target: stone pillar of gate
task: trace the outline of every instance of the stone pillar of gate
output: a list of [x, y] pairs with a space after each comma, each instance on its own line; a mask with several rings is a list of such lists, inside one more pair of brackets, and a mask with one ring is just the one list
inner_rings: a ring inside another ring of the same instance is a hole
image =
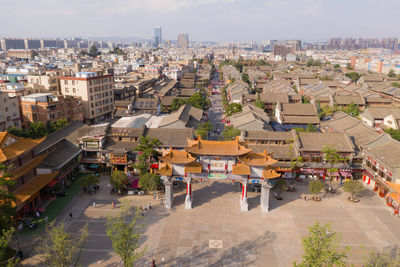
[[186, 192], [185, 205], [185, 209], [192, 209], [192, 202], [193, 198], [192, 193], [192, 180], [190, 177], [186, 179], [187, 184], [186, 187]]
[[171, 209], [173, 205], [173, 185], [172, 178], [167, 176], [162, 176], [161, 178], [163, 181], [165, 188], [165, 204], [166, 208]]
[[269, 196], [270, 190], [272, 187], [272, 185], [267, 181], [263, 181], [261, 187], [261, 195], [260, 200], [261, 208], [262, 212], [269, 212]]
[[242, 190], [240, 203], [241, 205], [241, 211], [248, 211], [247, 193], [247, 186], [248, 180], [247, 178], [243, 178], [242, 181]]

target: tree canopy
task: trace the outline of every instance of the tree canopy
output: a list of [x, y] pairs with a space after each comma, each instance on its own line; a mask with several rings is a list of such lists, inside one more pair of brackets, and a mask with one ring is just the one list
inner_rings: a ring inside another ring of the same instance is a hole
[[148, 173], [143, 173], [140, 175], [139, 184], [140, 188], [142, 188], [146, 190], [158, 190], [162, 185], [162, 181], [159, 175], [157, 174], [146, 172]]
[[388, 72], [388, 76], [392, 78], [397, 77], [397, 76], [393, 69], [392, 69]]
[[311, 58], [306, 62], [306, 66], [308, 67], [315, 66], [321, 66], [322, 64], [320, 60], [315, 60]]
[[33, 122], [28, 125], [28, 129], [26, 130], [14, 127], [9, 128], [7, 131], [8, 132], [15, 135], [19, 137], [32, 138], [34, 139], [43, 137], [56, 131], [66, 126], [67, 124], [67, 120], [63, 118], [55, 122], [47, 122], [47, 125], [45, 125], [41, 122]]
[[39, 253], [43, 255], [42, 262], [44, 265], [54, 267], [63, 267], [76, 266], [79, 264], [80, 258], [84, 248], [85, 242], [88, 236], [88, 224], [86, 224], [79, 234], [75, 236], [65, 231], [65, 227], [64, 223], [56, 225], [54, 221], [49, 224], [46, 230], [46, 235], [42, 239], [37, 249]]
[[389, 129], [385, 129], [385, 132], [389, 134], [393, 139], [400, 141], [400, 130], [393, 129], [391, 128], [387, 128]]
[[14, 224], [14, 220], [16, 215], [16, 211], [14, 205], [16, 201], [15, 195], [11, 192], [11, 188], [16, 183], [12, 179], [8, 179], [12, 176], [7, 170], [7, 166], [3, 165], [0, 165], [0, 170], [1, 174], [0, 181], [0, 201], [1, 205], [0, 214], [0, 231], [10, 229], [13, 224]]
[[173, 99], [171, 105], [171, 111], [175, 111], [179, 109], [182, 105], [188, 104], [192, 106], [203, 110], [210, 105], [210, 103], [209, 99], [203, 97], [203, 94], [200, 92], [196, 92], [196, 93], [189, 97], [188, 99], [176, 98]]
[[162, 144], [158, 139], [149, 137], [150, 136], [141, 136], [139, 140], [139, 144], [138, 145], [134, 150], [139, 152], [138, 160], [137, 163], [132, 164], [132, 167], [139, 170], [140, 173], [143, 174], [147, 172], [150, 166], [150, 161], [158, 155], [158, 150], [157, 152], [156, 148], [161, 146]]
[[225, 114], [226, 116], [230, 116], [235, 113], [241, 112], [242, 110], [242, 105], [238, 103], [230, 103], [225, 109]]
[[208, 121], [203, 123], [202, 123], [198, 125], [196, 132], [195, 130], [195, 134], [196, 136], [200, 135], [202, 139], [207, 139], [208, 137], [209, 132], [213, 130], [213, 125]]
[[315, 225], [309, 228], [309, 235], [303, 238], [302, 239], [303, 249], [304, 247], [303, 261], [297, 265], [295, 262], [294, 266], [304, 267], [315, 266], [327, 266], [331, 267], [336, 266], [346, 266], [347, 252], [350, 249], [346, 247], [344, 250], [339, 250], [338, 241], [339, 243], [340, 238], [336, 232], [332, 228], [330, 224], [321, 225], [317, 221]]
[[355, 83], [356, 82], [361, 78], [361, 75], [357, 72], [348, 72], [350, 73], [346, 73], [345, 76], [349, 78], [350, 80], [351, 78], [351, 81]]
[[127, 176], [123, 171], [115, 170], [111, 173], [111, 175], [109, 179], [112, 186], [114, 188], [120, 192], [121, 192], [127, 188], [127, 185], [129, 181]]
[[[90, 187], [95, 185], [99, 183], [100, 182], [98, 176], [92, 174], [88, 174], [78, 179], [78, 183], [80, 187], [89, 189]], [[88, 194], [90, 191], [91, 190], [87, 190]]]
[[355, 200], [356, 199], [356, 194], [357, 194], [361, 193], [364, 189], [363, 185], [359, 182], [355, 180], [349, 180], [344, 183], [343, 188], [344, 191], [350, 193], [351, 195], [351, 199]]
[[106, 232], [111, 241], [114, 252], [120, 257], [125, 267], [129, 267], [133, 266], [135, 262], [143, 256], [145, 249], [139, 251], [140, 244], [139, 243], [141, 237], [143, 233], [142, 230], [144, 224], [140, 222], [140, 214], [139, 210], [135, 210], [133, 218], [128, 218], [128, 212], [124, 206], [120, 215], [116, 217], [108, 217], [106, 225]]
[[233, 140], [235, 137], [240, 135], [240, 130], [235, 128], [232, 126], [225, 126], [224, 131], [223, 129], [222, 135], [224, 140]]
[[96, 46], [92, 45], [89, 50], [88, 54], [92, 57], [96, 57], [100, 54]]

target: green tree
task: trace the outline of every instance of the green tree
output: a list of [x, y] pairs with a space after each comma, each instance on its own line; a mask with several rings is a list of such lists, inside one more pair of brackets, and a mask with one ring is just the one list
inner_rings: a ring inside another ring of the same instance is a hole
[[55, 225], [54, 221], [49, 224], [46, 230], [46, 235], [41, 240], [37, 249], [40, 254], [42, 254], [42, 264], [52, 267], [61, 267], [78, 266], [80, 261], [82, 252], [83, 252], [85, 243], [88, 236], [88, 225], [87, 223], [77, 236], [73, 235], [65, 231], [64, 227], [65, 227], [64, 223], [60, 223], [59, 225]]
[[139, 154], [137, 163], [133, 164], [132, 167], [139, 170], [140, 173], [142, 174], [147, 172], [150, 166], [150, 163], [152, 159], [157, 157], [158, 153], [159, 152], [155, 149], [161, 146], [163, 144], [158, 139], [149, 137], [150, 136], [141, 136], [139, 140], [139, 145], [133, 150], [140, 152]]
[[225, 126], [223, 131], [222, 133], [223, 139], [228, 141], [229, 140], [233, 140], [235, 137], [240, 135], [240, 130], [237, 129], [232, 126]]
[[13, 228], [9, 228], [11, 229], [3, 229], [3, 231], [0, 235], [0, 262], [7, 263], [3, 266], [9, 267], [13, 267], [17, 266], [20, 260], [19, 258], [15, 258], [15, 255], [16, 251], [9, 245], [12, 240], [13, 235], [15, 234], [15, 229]]
[[369, 256], [364, 266], [367, 267], [396, 267], [400, 266], [400, 251], [398, 247], [394, 247], [394, 248], [385, 249], [385, 250], [378, 252], [372, 252]]
[[110, 183], [114, 189], [115, 188], [121, 195], [121, 193], [128, 188], [127, 187], [129, 181], [127, 176], [123, 171], [115, 170], [111, 173], [110, 179]]
[[292, 173], [292, 177], [295, 177], [295, 171], [304, 161], [303, 157], [302, 156], [297, 154], [295, 148], [293, 139], [291, 139], [286, 142], [289, 146], [289, 151], [288, 155], [290, 158], [291, 169]]
[[242, 81], [248, 83], [246, 84], [250, 84], [251, 83], [249, 79], [249, 75], [248, 74], [244, 72], [243, 74], [242, 72]]
[[278, 199], [281, 199], [282, 192], [285, 190], [287, 190], [287, 187], [286, 180], [282, 178], [279, 178], [276, 182], [274, 186], [274, 188], [278, 191], [277, 195], [278, 193]]
[[329, 267], [338, 266], [346, 266], [347, 253], [349, 249], [347, 246], [344, 250], [339, 250], [338, 245], [340, 238], [336, 232], [332, 228], [330, 224], [321, 225], [317, 221], [315, 225], [309, 228], [309, 235], [303, 238], [302, 239], [303, 249], [304, 247], [303, 261], [297, 265], [295, 262], [294, 266], [304, 267], [319, 266], [325, 266]]
[[99, 54], [97, 47], [93, 45], [93, 46], [90, 47], [89, 51], [88, 55], [89, 53], [89, 56], [93, 57], [97, 57]]
[[344, 112], [355, 117], [359, 116], [360, 112], [360, 110], [358, 106], [352, 101], [346, 108], [342, 109]]
[[325, 145], [322, 151], [324, 161], [329, 164], [330, 168], [326, 170], [329, 172], [329, 191], [332, 191], [332, 173], [337, 172], [338, 172], [338, 168], [334, 166], [341, 162], [345, 160], [345, 158], [341, 157], [337, 150], [332, 146], [326, 145]]
[[396, 130], [391, 128], [387, 128], [389, 129], [385, 129], [385, 132], [389, 134], [393, 139], [400, 141], [400, 130]]
[[16, 214], [15, 204], [17, 200], [16, 199], [15, 195], [11, 192], [11, 188], [15, 185], [15, 181], [11, 180], [12, 175], [8, 171], [8, 166], [0, 165], [0, 171], [1, 175], [0, 180], [0, 201], [1, 205], [0, 214], [0, 234], [3, 230], [7, 230], [11, 228], [15, 221], [14, 221]]
[[304, 96], [302, 96], [301, 99], [302, 99], [302, 103], [307, 104], [311, 103], [310, 102], [310, 100]]
[[351, 194], [350, 199], [351, 200], [358, 201], [358, 199], [356, 195], [362, 192], [364, 189], [363, 185], [359, 182], [355, 180], [349, 180], [344, 183], [343, 188], [344, 191], [349, 193]]
[[254, 105], [255, 106], [259, 108], [263, 109], [265, 108], [265, 104], [260, 100], [260, 95], [258, 92], [257, 95]]
[[159, 189], [162, 185], [163, 184], [161, 179], [159, 175], [146, 172], [148, 173], [145, 173], [141, 174], [139, 181], [139, 186], [144, 189], [150, 191]]
[[172, 110], [170, 111], [177, 111], [182, 105], [186, 104], [186, 101], [183, 99], [177, 98], [173, 98], [170, 109]]
[[46, 126], [41, 122], [34, 122], [30, 124], [29, 123], [28, 133], [29, 137], [34, 139], [43, 137], [47, 135], [47, 133]]
[[347, 69], [349, 70], [353, 70], [353, 68], [349, 62], [346, 66]]
[[335, 64], [333, 67], [335, 68], [333, 69], [337, 69], [336, 70], [341, 68], [339, 64]]
[[242, 110], [242, 105], [238, 103], [230, 103], [225, 109], [225, 114], [226, 116], [230, 116], [235, 113], [241, 112]]
[[81, 188], [85, 188], [88, 190], [85, 192], [90, 193], [90, 187], [96, 185], [100, 183], [98, 176], [92, 174], [88, 174], [78, 179], [78, 183]]
[[202, 93], [198, 92], [197, 91], [194, 95], [190, 96], [186, 103], [192, 106], [200, 109], [204, 109], [210, 105], [210, 104], [209, 100], [204, 97]]
[[400, 88], [400, 83], [396, 82], [394, 82], [391, 84], [393, 87]]
[[319, 79], [322, 81], [333, 81], [333, 78], [328, 76], [323, 76]]
[[207, 139], [208, 137], [209, 132], [213, 130], [213, 125], [208, 121], [203, 123], [202, 123], [198, 125], [196, 132], [195, 130], [195, 134], [196, 136], [200, 135], [202, 139]]
[[324, 184], [319, 180], [313, 180], [309, 182], [309, 192], [313, 195], [313, 199], [315, 200], [319, 200], [320, 199], [319, 194], [320, 191], [324, 188]]
[[396, 74], [392, 68], [388, 73], [388, 77], [394, 78], [395, 76], [396, 78]]
[[350, 73], [346, 73], [345, 76], [349, 78], [349, 80], [350, 78], [352, 82], [356, 83], [361, 77], [361, 75], [359, 73], [355, 72], [348, 72]]
[[139, 242], [143, 232], [142, 231], [144, 224], [140, 222], [140, 213], [138, 209], [136, 209], [132, 219], [128, 217], [128, 211], [124, 208], [119, 217], [108, 217], [106, 225], [106, 232], [112, 243], [113, 250], [121, 259], [125, 267], [131, 267], [139, 259], [144, 255], [145, 249], [138, 251], [140, 246]]

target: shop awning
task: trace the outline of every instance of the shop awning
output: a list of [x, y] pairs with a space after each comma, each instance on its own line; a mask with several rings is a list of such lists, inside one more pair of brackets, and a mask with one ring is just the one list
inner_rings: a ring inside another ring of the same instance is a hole
[[327, 172], [328, 177], [329, 175], [332, 176], [337, 176], [335, 177], [339, 176], [339, 173], [337, 172], [331, 172], [333, 173]]
[[352, 173], [350, 172], [345, 171], [341, 171], [340, 174], [344, 177], [352, 177]]
[[48, 183], [49, 188], [50, 187], [51, 187], [55, 186], [58, 182], [58, 180], [54, 179], [52, 180]]
[[38, 175], [34, 177], [29, 181], [18, 188], [14, 193], [17, 199], [17, 205], [19, 205], [27, 201], [44, 187], [53, 179], [57, 176], [59, 172], [57, 172], [59, 171], [48, 174]]
[[292, 177], [292, 173], [291, 172], [289, 173], [284, 173], [284, 176], [282, 176], [286, 179], [291, 179]]
[[132, 189], [139, 188], [139, 179], [136, 179], [132, 181], [131, 186]]
[[99, 168], [99, 164], [90, 164], [88, 167], [92, 169], [96, 169]]

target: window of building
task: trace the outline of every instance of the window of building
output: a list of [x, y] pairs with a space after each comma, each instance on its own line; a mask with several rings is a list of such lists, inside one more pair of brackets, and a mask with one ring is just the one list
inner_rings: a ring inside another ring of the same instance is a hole
[[71, 89], [73, 90], [73, 93], [76, 93], [76, 88]]
[[75, 80], [72, 80], [72, 85], [75, 85]]
[[94, 115], [94, 111], [91, 111], [91, 115], [93, 116]]
[[5, 107], [5, 112], [8, 112], [8, 107]]
[[65, 92], [68, 93], [69, 93], [69, 88], [65, 88]]
[[67, 85], [68, 85], [68, 81], [66, 80], [64, 80], [64, 84]]

